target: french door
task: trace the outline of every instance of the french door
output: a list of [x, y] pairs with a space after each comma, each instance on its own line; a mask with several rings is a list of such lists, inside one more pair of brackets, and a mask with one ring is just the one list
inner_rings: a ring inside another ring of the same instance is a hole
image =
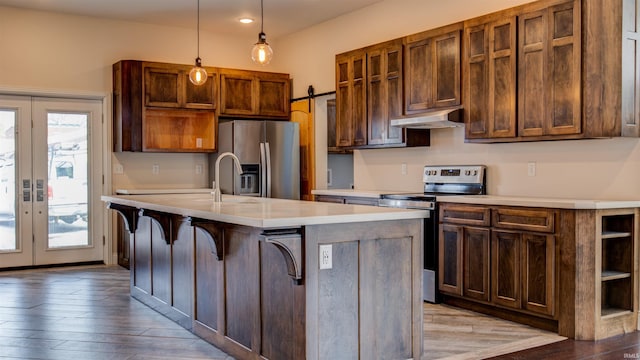
[[102, 159], [103, 139], [101, 127], [102, 123], [102, 102], [98, 100], [63, 99], [22, 96], [0, 96], [0, 268], [103, 260], [103, 245], [102, 206], [99, 198], [102, 187]]

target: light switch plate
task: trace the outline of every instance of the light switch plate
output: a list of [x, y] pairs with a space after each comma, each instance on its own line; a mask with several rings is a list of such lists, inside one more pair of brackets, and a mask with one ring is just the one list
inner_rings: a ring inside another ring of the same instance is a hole
[[536, 162], [528, 162], [528, 175], [529, 177], [533, 177], [536, 176]]

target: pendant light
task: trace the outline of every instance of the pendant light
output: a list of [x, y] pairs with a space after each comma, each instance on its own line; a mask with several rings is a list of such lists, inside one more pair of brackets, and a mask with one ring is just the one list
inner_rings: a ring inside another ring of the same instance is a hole
[[254, 45], [251, 52], [251, 57], [254, 62], [261, 65], [265, 65], [269, 63], [273, 56], [273, 50], [266, 41], [266, 35], [263, 30], [264, 19], [263, 12], [263, 0], [261, 0], [261, 31], [258, 36], [258, 41]]
[[191, 82], [195, 85], [201, 85], [205, 83], [207, 79], [207, 72], [203, 67], [202, 69], [201, 60], [199, 56], [199, 26], [200, 20], [199, 13], [200, 11], [199, 0], [197, 0], [197, 57], [195, 60], [195, 65], [189, 73], [189, 78]]

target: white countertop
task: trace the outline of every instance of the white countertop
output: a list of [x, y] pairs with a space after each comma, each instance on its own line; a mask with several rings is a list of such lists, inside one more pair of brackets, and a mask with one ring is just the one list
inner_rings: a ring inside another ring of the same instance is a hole
[[605, 209], [628, 208], [635, 208], [640, 207], [640, 200], [586, 200], [576, 199], [554, 198], [523, 197], [513, 196], [479, 195], [453, 195], [451, 196], [437, 196], [437, 201], [442, 202], [472, 204], [487, 205], [522, 206], [527, 207], [537, 207], [567, 209]]
[[[551, 198], [519, 196], [483, 195], [448, 195], [446, 196], [437, 196], [437, 202], [447, 202], [484, 205], [496, 205], [513, 206], [534, 207], [555, 208], [564, 209], [605, 209], [628, 208], [640, 208], [640, 200], [597, 200], [585, 199]], [[403, 193], [398, 191], [364, 190], [342, 189], [327, 189], [325, 190], [312, 190], [312, 194], [319, 195], [365, 197], [379, 198], [383, 194]]]
[[174, 194], [207, 193], [211, 193], [212, 189], [210, 188], [190, 188], [168, 189], [116, 189], [115, 193], [125, 195], [138, 195], [161, 194]]
[[375, 198], [380, 198], [382, 194], [387, 194], [400, 193], [397, 191], [390, 191], [368, 190], [342, 189], [315, 189], [310, 192], [315, 195], [340, 196], [352, 197]]
[[350, 205], [304, 201], [224, 195], [222, 203], [213, 203], [211, 195], [199, 194], [162, 194], [160, 195], [124, 195], [102, 196], [101, 200], [128, 206], [194, 217], [235, 224], [261, 228], [275, 228], [325, 224], [425, 218], [429, 216], [428, 211], [424, 210], [412, 210], [356, 205]]

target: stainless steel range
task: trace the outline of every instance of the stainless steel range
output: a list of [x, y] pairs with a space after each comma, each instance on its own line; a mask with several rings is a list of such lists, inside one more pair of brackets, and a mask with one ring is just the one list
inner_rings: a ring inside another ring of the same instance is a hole
[[425, 166], [423, 172], [424, 193], [416, 193], [383, 194], [379, 202], [379, 206], [389, 207], [430, 210], [430, 217], [425, 219], [424, 230], [424, 263], [423, 286], [423, 300], [435, 303], [439, 301], [437, 288], [438, 278], [438, 215], [437, 196], [454, 195], [481, 195], [486, 194], [486, 165], [457, 165], [455, 166]]

